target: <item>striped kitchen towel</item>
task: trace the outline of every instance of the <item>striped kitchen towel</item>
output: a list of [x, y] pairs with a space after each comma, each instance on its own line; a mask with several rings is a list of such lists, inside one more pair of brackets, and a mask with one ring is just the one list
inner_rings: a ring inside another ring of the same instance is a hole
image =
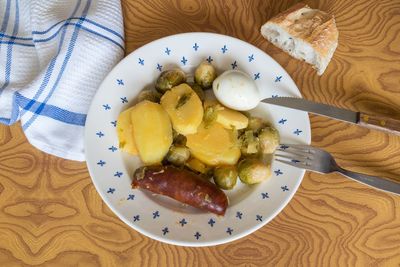
[[0, 0], [0, 123], [11, 125], [20, 120], [24, 132], [30, 143], [42, 151], [67, 159], [84, 161], [84, 129], [86, 117], [92, 98], [105, 76], [124, 55], [123, 23], [120, 0]]

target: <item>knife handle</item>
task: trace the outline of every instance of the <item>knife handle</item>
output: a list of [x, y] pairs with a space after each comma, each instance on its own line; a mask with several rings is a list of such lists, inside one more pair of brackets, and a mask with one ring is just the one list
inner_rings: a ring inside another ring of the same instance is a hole
[[400, 120], [397, 120], [381, 116], [373, 115], [368, 114], [360, 112], [359, 115], [359, 119], [360, 117], [358, 124], [361, 126], [382, 131], [393, 134], [400, 135]]

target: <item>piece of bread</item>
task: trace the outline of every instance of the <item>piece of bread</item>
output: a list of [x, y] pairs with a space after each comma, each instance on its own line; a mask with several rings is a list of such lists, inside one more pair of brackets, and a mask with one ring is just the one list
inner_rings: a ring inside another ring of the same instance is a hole
[[307, 5], [299, 3], [287, 10], [279, 14], [271, 19], [261, 27], [261, 34], [273, 44], [297, 59], [304, 60], [316, 69], [318, 75], [322, 75], [330, 61], [337, 46], [338, 42], [338, 30], [337, 30], [334, 16], [316, 9], [312, 9]]

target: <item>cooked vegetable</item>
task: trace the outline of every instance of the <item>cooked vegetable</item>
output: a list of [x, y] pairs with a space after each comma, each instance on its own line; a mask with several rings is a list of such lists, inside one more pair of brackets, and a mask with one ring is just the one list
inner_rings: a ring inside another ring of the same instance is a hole
[[151, 90], [142, 90], [139, 94], [137, 98], [138, 98], [138, 102], [143, 102], [141, 101], [147, 100], [152, 102], [159, 103], [161, 96], [161, 95], [159, 92]]
[[216, 121], [222, 125], [227, 129], [230, 129], [234, 127], [236, 130], [245, 129], [248, 125], [248, 118], [244, 115], [238, 111], [233, 110], [225, 107], [222, 108], [222, 109], [218, 111]]
[[241, 161], [240, 160], [238, 167], [238, 171], [239, 177], [242, 182], [246, 184], [254, 184], [259, 183], [267, 179], [271, 176], [271, 172], [270, 165], [265, 164], [260, 160], [256, 158], [248, 158]]
[[207, 62], [203, 62], [196, 68], [194, 76], [195, 82], [205, 89], [210, 88], [213, 82], [217, 76], [215, 68], [209, 63]]
[[203, 123], [199, 126], [197, 134], [186, 135], [187, 141], [186, 145], [190, 150], [192, 156], [210, 166], [223, 165], [232, 165], [236, 164], [240, 156], [240, 149], [237, 145], [237, 141], [233, 135], [233, 131], [225, 129], [219, 123], [212, 123], [207, 129]]
[[214, 176], [213, 176], [215, 184], [216, 184], [221, 188], [227, 190], [233, 189], [235, 185], [236, 185], [238, 173], [236, 167], [237, 166], [220, 166], [215, 168], [214, 172]]
[[132, 188], [140, 188], [148, 190], [154, 193], [165, 195], [183, 203], [220, 215], [224, 215], [228, 205], [228, 199], [222, 190], [212, 183], [202, 178], [198, 175], [190, 171], [170, 166], [150, 166], [146, 167], [142, 167], [136, 170], [133, 176]]
[[197, 94], [201, 101], [204, 101], [205, 97], [205, 94], [202, 88], [199, 84], [195, 83], [190, 85], [192, 86], [191, 87], [196, 94]]
[[130, 108], [120, 113], [120, 114], [117, 120], [117, 127], [116, 125], [119, 143], [119, 147], [121, 150], [133, 155], [138, 155], [138, 153], [134, 138], [133, 132], [133, 128], [131, 120], [131, 114], [132, 108]]
[[190, 169], [194, 171], [198, 172], [202, 174], [206, 174], [210, 169], [208, 166], [199, 160], [195, 158], [191, 158], [191, 159], [187, 161], [186, 166]]
[[260, 152], [266, 154], [270, 154], [274, 153], [276, 149], [279, 145], [280, 141], [279, 133], [275, 128], [271, 127], [266, 127], [261, 130], [258, 136], [260, 145]]
[[154, 103], [146, 100], [139, 103], [132, 108], [131, 115], [131, 121], [133, 126], [133, 131], [135, 143], [139, 152], [139, 156], [145, 165], [148, 165], [160, 163], [168, 152], [169, 148], [172, 143], [172, 129], [170, 120], [167, 114], [160, 104]]
[[204, 111], [203, 121], [204, 123], [204, 127], [207, 128], [213, 123], [215, 122], [217, 118], [218, 112], [217, 108], [219, 108], [215, 105], [216, 106], [209, 105], [211, 106], [207, 106]]
[[256, 154], [259, 152], [259, 141], [252, 130], [247, 130], [241, 135], [240, 139], [241, 143], [241, 152], [243, 155], [247, 155]]
[[256, 117], [254, 117], [250, 116], [248, 122], [247, 130], [251, 130], [255, 133], [258, 133], [262, 128], [267, 126], [266, 122], [260, 118]]
[[188, 148], [184, 146], [178, 146], [172, 145], [170, 148], [168, 153], [166, 157], [167, 161], [171, 163], [176, 166], [183, 166], [189, 158], [190, 156], [190, 152]]
[[174, 70], [169, 70], [162, 72], [156, 82], [155, 88], [161, 93], [164, 93], [174, 87], [185, 82], [186, 80], [186, 76], [184, 72], [182, 70], [178, 69], [172, 69]]
[[196, 93], [192, 90], [190, 86], [186, 84], [181, 84], [167, 91], [162, 97], [161, 100], [161, 104], [168, 114], [172, 122], [174, 130], [183, 135], [192, 134], [197, 132], [197, 129], [201, 122], [203, 117], [203, 108], [202, 103]]
[[[174, 137], [173, 142], [175, 145], [179, 145], [184, 146], [186, 145], [186, 140], [187, 140], [185, 136], [180, 134], [176, 134]], [[176, 133], [175, 130], [174, 132]]]

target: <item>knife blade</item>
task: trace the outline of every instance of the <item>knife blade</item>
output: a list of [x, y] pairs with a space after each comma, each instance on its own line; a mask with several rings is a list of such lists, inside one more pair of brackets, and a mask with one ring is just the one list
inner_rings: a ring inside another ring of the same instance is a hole
[[400, 121], [393, 119], [380, 116], [367, 114], [362, 112], [356, 112], [351, 110], [340, 108], [333, 106], [312, 101], [301, 98], [289, 97], [274, 97], [263, 99], [261, 102], [290, 108], [300, 110], [319, 115], [347, 122], [369, 128], [383, 131], [398, 135], [400, 135]]

